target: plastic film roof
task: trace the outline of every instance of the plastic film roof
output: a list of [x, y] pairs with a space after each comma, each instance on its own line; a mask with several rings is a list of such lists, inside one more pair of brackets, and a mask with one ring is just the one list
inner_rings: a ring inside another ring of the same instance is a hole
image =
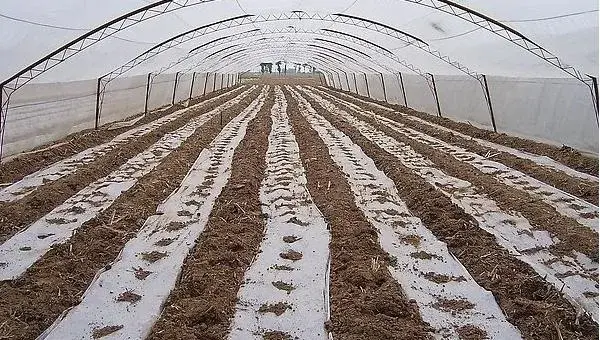
[[[598, 75], [598, 2], [591, 0], [568, 1], [564, 0], [456, 0], [452, 2], [433, 0], [408, 1], [404, 0], [298, 0], [292, 1], [270, 0], [176, 0], [162, 1], [161, 10], [170, 5], [171, 10], [118, 31], [106, 31], [112, 35], [98, 41], [33, 79], [32, 82], [52, 82], [97, 78], [116, 70], [159, 44], [185, 32], [192, 32], [170, 42], [169, 48], [161, 49], [116, 76], [125, 76], [157, 72], [235, 72], [255, 69], [260, 62], [286, 61], [311, 64], [318, 68], [359, 72], [396, 72], [444, 74], [448, 75], [472, 73], [518, 77], [573, 77], [564, 71], [514, 43], [484, 28], [491, 27], [482, 17], [470, 16], [473, 22], [464, 19], [471, 10], [507, 26], [583, 74]], [[155, 2], [138, 0], [4, 0], [0, 10], [0, 81], [5, 80], [76, 38], [113, 19]], [[524, 43], [517, 34], [510, 33], [511, 39]]]

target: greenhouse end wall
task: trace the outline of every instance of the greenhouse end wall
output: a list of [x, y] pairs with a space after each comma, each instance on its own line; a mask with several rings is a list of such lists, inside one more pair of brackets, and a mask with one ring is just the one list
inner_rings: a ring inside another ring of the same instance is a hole
[[[598, 144], [599, 132], [594, 103], [589, 87], [575, 79], [559, 78], [517, 78], [489, 76], [487, 80], [493, 112], [498, 133], [503, 133], [559, 146], [565, 145], [586, 153], [598, 155]], [[434, 75], [441, 115], [456, 121], [465, 122], [484, 129], [493, 130], [491, 115], [484, 94], [484, 89], [479, 82], [469, 76], [443, 75]], [[398, 76], [387, 74], [382, 77], [378, 74], [367, 75], [368, 85], [363, 74], [355, 74], [358, 86], [358, 94], [367, 96], [367, 90], [372, 99], [382, 100], [384, 96], [383, 89], [385, 84], [386, 96], [389, 103], [404, 105], [402, 90]], [[433, 115], [438, 115], [436, 99], [435, 94], [425, 78], [418, 75], [402, 74], [402, 78], [408, 107]], [[339, 89], [339, 83], [335, 81], [335, 87]]]
[[[55, 141], [77, 132], [95, 128], [97, 79], [90, 80], [56, 83], [37, 83], [25, 85], [11, 96], [7, 116], [2, 149], [2, 159], [6, 161], [6, 157], [30, 150]], [[129, 77], [118, 78], [109, 83], [105, 92], [99, 123], [103, 125], [128, 118], [143, 113], [146, 99], [147, 74]], [[189, 99], [192, 75], [180, 75], [175, 89], [175, 73], [156, 76], [153, 82], [148, 100], [148, 111], [171, 105], [175, 91], [175, 102], [181, 102]], [[205, 91], [204, 86], [207, 75], [197, 72], [192, 97], [201, 96]], [[213, 91], [212, 81], [214, 77], [210, 73], [206, 88], [206, 94]], [[215, 90], [219, 90], [221, 75], [218, 73]], [[229, 86], [236, 84], [232, 75]], [[225, 84], [228, 76], [224, 75]]]

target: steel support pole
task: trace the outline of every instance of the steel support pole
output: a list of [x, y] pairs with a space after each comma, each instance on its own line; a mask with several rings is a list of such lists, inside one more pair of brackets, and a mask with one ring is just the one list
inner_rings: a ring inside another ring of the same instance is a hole
[[599, 115], [599, 99], [598, 97], [599, 93], [598, 86], [598, 82], [597, 78], [589, 75], [587, 75], [592, 81], [592, 86], [590, 89], [592, 92], [592, 98], [594, 103], [594, 107], [596, 116], [597, 123], [598, 123]]
[[208, 78], [210, 73], [206, 73], [204, 86], [203, 91], [203, 96], [207, 95], [206, 94], [206, 90]]
[[489, 110], [492, 124], [495, 133], [496, 131], [497, 133], [497, 129], [492, 105], [491, 98], [487, 81], [487, 79], [486, 75], [482, 75], [483, 80], [485, 89], [486, 96], [486, 100], [488, 105]]
[[95, 116], [95, 129], [98, 130], [100, 121], [100, 94], [101, 82], [102, 78], [98, 78], [97, 83], [96, 101]]
[[339, 72], [335, 72], [337, 76], [340, 87], [340, 90], [342, 90], [341, 78], [339, 74]]
[[347, 83], [348, 92], [350, 92], [349, 81], [348, 77], [347, 72], [344, 71], [343, 73], [345, 74], [346, 83]]
[[191, 85], [189, 95], [189, 100], [193, 99], [192, 98], [194, 85], [196, 76], [196, 72], [193, 72], [193, 76], [191, 81]]
[[220, 89], [223, 89], [224, 78], [225, 74], [222, 74], [221, 77]]
[[148, 73], [147, 78], [146, 90], [145, 95], [144, 114], [146, 115], [148, 112], [148, 107], [150, 90], [151, 78], [151, 73]]
[[403, 79], [402, 73], [400, 71], [398, 74], [403, 96], [405, 106], [408, 106], [407, 102], [407, 98], [404, 84]]
[[433, 74], [429, 73], [429, 74], [431, 77], [432, 82], [433, 86], [434, 94], [436, 102], [438, 114], [439, 117], [442, 117], [440, 106], [439, 99], [437, 91], [436, 83], [435, 82], [435, 78]]
[[385, 102], [387, 102], [387, 96], [385, 83], [383, 73], [380, 72], [380, 75], [382, 83], [384, 99]]
[[213, 88], [212, 92], [214, 92], [216, 89], [216, 81], [217, 75], [215, 72], [213, 75]]
[[356, 73], [353, 72], [352, 74], [353, 74], [354, 83], [355, 87], [355, 91], [357, 95], [358, 94], [358, 90], [356, 77]]
[[363, 73], [365, 80], [367, 93], [367, 97], [371, 98], [370, 94], [370, 90], [369, 88], [367, 74], [365, 73]]
[[175, 103], [176, 93], [178, 83], [179, 73], [180, 72], [176, 72], [175, 79], [174, 88], [172, 96], [172, 105], [176, 104]]
[[7, 116], [8, 106], [8, 101], [6, 105], [6, 110], [7, 111], [3, 112], [4, 108], [3, 101], [3, 86], [0, 86], [0, 162], [2, 159], [3, 143], [5, 126], [6, 122], [5, 116]]

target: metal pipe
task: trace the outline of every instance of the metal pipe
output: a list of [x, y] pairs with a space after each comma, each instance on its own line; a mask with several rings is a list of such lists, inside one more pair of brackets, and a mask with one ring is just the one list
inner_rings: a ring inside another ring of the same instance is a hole
[[495, 133], [497, 130], [494, 114], [493, 111], [492, 101], [491, 103], [491, 98], [487, 81], [487, 79], [486, 75], [482, 75], [485, 88], [486, 96], [486, 98], [490, 114], [492, 125]]

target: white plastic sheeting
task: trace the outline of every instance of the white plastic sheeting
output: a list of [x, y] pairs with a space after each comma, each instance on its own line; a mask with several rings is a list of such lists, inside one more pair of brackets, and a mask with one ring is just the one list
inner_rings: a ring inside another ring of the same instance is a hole
[[58, 139], [78, 131], [94, 127], [96, 98], [96, 82], [92, 80], [63, 83], [45, 84], [32, 84], [15, 93], [11, 99], [11, 108], [7, 118], [3, 149], [3, 156], [11, 155]]
[[380, 74], [367, 74], [367, 75], [369, 90], [371, 98], [377, 99], [380, 100], [384, 100], [385, 98], [384, 89], [382, 79]]
[[595, 114], [591, 95], [587, 87], [575, 80], [567, 79], [514, 78], [490, 77], [488, 82], [497, 125], [499, 131], [531, 138], [558, 145], [564, 144], [587, 152], [598, 153], [598, 125]]
[[[82, 130], [94, 128], [95, 124], [97, 80], [87, 80], [58, 83], [36, 83], [28, 84], [12, 95], [8, 114], [2, 152], [2, 156], [10, 156], [51, 142]], [[108, 84], [102, 104], [100, 126], [116, 121], [144, 112], [147, 80], [147, 74], [123, 78], [117, 78]], [[165, 74], [155, 77], [148, 100], [148, 109], [152, 110], [171, 104], [173, 97], [175, 74]], [[188, 100], [192, 74], [179, 76], [175, 103]], [[203, 96], [205, 74], [196, 74], [193, 97]], [[206, 94], [213, 91], [212, 83], [208, 82]], [[219, 84], [222, 75], [218, 74], [217, 90], [220, 89]], [[211, 73], [209, 81], [214, 79]], [[230, 87], [236, 84], [230, 81]]]
[[[492, 125], [491, 118], [484, 94], [484, 89], [478, 81], [472, 78], [461, 76], [436, 76], [435, 79], [442, 116], [450, 118], [458, 121], [469, 122], [476, 126], [488, 129], [493, 129]], [[500, 114], [499, 108], [494, 107], [495, 113]], [[500, 98], [493, 98], [494, 104]], [[523, 94], [516, 93], [515, 96], [519, 96]]]
[[191, 83], [193, 75], [194, 74], [183, 74], [179, 75], [176, 89], [175, 102], [180, 102], [190, 98], [190, 93]]
[[437, 107], [435, 97], [433, 92], [429, 86], [427, 81], [425, 78], [418, 75], [410, 74], [403, 74], [403, 82], [404, 84], [408, 107], [435, 115], [437, 115]]
[[162, 74], [155, 77], [150, 90], [150, 94], [148, 100], [148, 108], [153, 109], [161, 107], [171, 103], [174, 89], [175, 81], [175, 74]]
[[[247, 14], [274, 14], [295, 11], [318, 12], [323, 14], [344, 13], [382, 22], [420, 38], [429, 43], [433, 48], [441, 51], [480, 73], [509, 76], [565, 76], [561, 71], [504, 39], [467, 21], [412, 1], [392, 0], [365, 1], [343, 0], [320, 1], [316, 0], [294, 1], [263, 0], [259, 1], [243, 0], [235, 1], [215, 0], [173, 11], [133, 26], [87, 49], [81, 54], [44, 76], [45, 81], [73, 79], [90, 79], [117, 67], [155, 44], [187, 30], [235, 16]], [[5, 61], [0, 73], [0, 79], [5, 79], [52, 50], [87, 31], [136, 8], [148, 5], [149, 0], [107, 1], [93, 1], [61, 0], [55, 1], [31, 0], [25, 6], [21, 0], [4, 0], [1, 13], [6, 16], [0, 19], [0, 60]], [[517, 29], [583, 72], [598, 75], [598, 2], [591, 0], [572, 1], [544, 0], [491, 2], [483, 0], [455, 0], [458, 4], [466, 6]], [[304, 28], [329, 28], [346, 31], [383, 46], [422, 69], [435, 74], [460, 74], [458, 70], [400, 41], [376, 32], [340, 23], [295, 20], [281, 23], [283, 27], [291, 24]], [[191, 47], [248, 27], [210, 34], [183, 44], [160, 55], [151, 63], [143, 64], [132, 73], [142, 74], [152, 71], [155, 64], [167, 62], [185, 54]], [[271, 22], [253, 25], [257, 27], [273, 27], [279, 24]], [[420, 2], [424, 4], [442, 4], [436, 0]]]
[[145, 97], [147, 82], [147, 76], [141, 75], [124, 78], [118, 78], [109, 83], [106, 90], [103, 102], [100, 120], [100, 124], [121, 120], [133, 114], [144, 112]]
[[[497, 131], [559, 146], [566, 145], [587, 153], [597, 154], [599, 134], [592, 95], [589, 88], [575, 79], [561, 78], [515, 78], [488, 76], [487, 80]], [[435, 83], [442, 116], [458, 121], [465, 122], [484, 129], [493, 130], [491, 115], [484, 94], [484, 87], [476, 80], [465, 75], [435, 75]], [[413, 109], [434, 115], [439, 115], [435, 95], [424, 77], [403, 73], [402, 77], [408, 105]], [[387, 102], [404, 105], [402, 88], [397, 77], [388, 74], [384, 75]], [[383, 100], [383, 95], [380, 76], [368, 75], [369, 96], [374, 99]], [[359, 87], [359, 94], [367, 96], [366, 83]], [[356, 74], [357, 80], [364, 80], [363, 74]]]

